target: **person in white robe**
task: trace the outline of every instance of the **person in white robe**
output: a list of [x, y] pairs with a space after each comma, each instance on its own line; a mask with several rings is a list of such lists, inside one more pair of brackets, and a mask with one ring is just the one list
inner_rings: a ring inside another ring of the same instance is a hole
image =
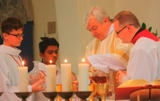
[[146, 29], [141, 28], [141, 26], [137, 18], [132, 12], [128, 11], [121, 11], [115, 16], [114, 21], [114, 27], [116, 31], [119, 38], [121, 38], [124, 43], [133, 43], [134, 45], [131, 50], [130, 57], [127, 67], [127, 71], [126, 73], [119, 71], [117, 74], [117, 78], [119, 82], [124, 82], [128, 80], [143, 79], [149, 82], [152, 82], [153, 80], [160, 79], [160, 63], [159, 50], [160, 52], [158, 45], [159, 47], [160, 41], [159, 43], [159, 38], [157, 37]]
[[[6, 19], [1, 23], [2, 38], [3, 40], [3, 45], [0, 45], [0, 62], [1, 60], [0, 67], [0, 92], [4, 92], [3, 93], [0, 97], [0, 101], [21, 101], [21, 99], [17, 97], [14, 93], [19, 91], [19, 76], [18, 67], [21, 66], [22, 62], [22, 59], [19, 54], [22, 51], [17, 48], [16, 47], [20, 46], [23, 39], [23, 25], [20, 20], [16, 18], [11, 17]], [[38, 88], [40, 92], [41, 88], [34, 86], [34, 89], [32, 85], [32, 89], [34, 92], [34, 90], [38, 91]], [[41, 83], [40, 81], [39, 83]]]
[[[116, 59], [118, 62], [119, 60], [121, 64], [125, 66], [123, 67], [127, 66], [127, 61], [128, 63], [130, 49], [132, 46], [132, 44], [126, 44], [122, 43], [121, 39], [117, 38], [113, 26], [112, 22], [109, 16], [104, 10], [96, 6], [94, 7], [93, 7], [88, 11], [86, 13], [84, 17], [84, 22], [86, 26], [86, 29], [89, 30], [94, 38], [87, 46], [86, 48], [86, 52], [85, 57], [92, 56], [92, 58], [94, 58], [99, 57], [96, 55], [95, 57], [94, 54], [109, 54], [113, 55]], [[110, 73], [110, 88], [114, 94], [114, 87], [117, 86], [114, 74], [116, 73], [112, 72], [117, 70], [111, 67], [110, 69], [106, 64], [106, 68], [106, 73], [110, 72], [108, 71], [107, 70], [111, 70]], [[94, 72], [94, 70], [99, 69], [99, 68], [95, 66], [91, 66], [93, 67], [90, 67], [90, 73]], [[94, 61], [95, 63], [95, 60]]]
[[[39, 74], [46, 75], [46, 67], [47, 69], [46, 65], [49, 64], [55, 64], [56, 66], [56, 72], [57, 70], [56, 75], [56, 84], [62, 84], [61, 78], [62, 80], [61, 74], [61, 70], [58, 66], [56, 62], [57, 62], [58, 56], [59, 44], [55, 38], [52, 38], [45, 37], [41, 38], [42, 40], [39, 44], [40, 58], [41, 56], [42, 62], [35, 61], [33, 61], [37, 63], [33, 69], [30, 73], [30, 76], [34, 75], [34, 72], [38, 70], [38, 71], [42, 72]], [[35, 96], [33, 97], [33, 101], [48, 101], [48, 98], [45, 97], [42, 93], [43, 92], [38, 92], [34, 94]], [[72, 72], [72, 81], [76, 81], [77, 79], [76, 75]], [[52, 61], [52, 63], [49, 62]], [[32, 79], [37, 79], [35, 78], [34, 78]], [[38, 68], [35, 67], [37, 66]]]

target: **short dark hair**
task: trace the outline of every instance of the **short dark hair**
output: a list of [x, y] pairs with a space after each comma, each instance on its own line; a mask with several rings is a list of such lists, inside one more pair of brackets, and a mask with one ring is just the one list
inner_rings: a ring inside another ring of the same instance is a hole
[[116, 19], [119, 23], [119, 26], [123, 27], [127, 25], [128, 24], [130, 24], [136, 28], [139, 28], [140, 26], [140, 24], [137, 18], [132, 12], [128, 11], [123, 11], [119, 12], [114, 18], [114, 22]]
[[18, 19], [13, 17], [10, 17], [8, 18], [3, 21], [2, 20], [1, 26], [1, 30], [2, 34], [5, 33], [9, 34], [13, 29], [16, 30], [20, 29], [21, 27], [23, 29], [24, 28], [24, 24]]
[[43, 40], [39, 43], [39, 51], [42, 53], [44, 53], [47, 47], [51, 45], [57, 46], [59, 49], [59, 44], [55, 38], [42, 37], [41, 39]]

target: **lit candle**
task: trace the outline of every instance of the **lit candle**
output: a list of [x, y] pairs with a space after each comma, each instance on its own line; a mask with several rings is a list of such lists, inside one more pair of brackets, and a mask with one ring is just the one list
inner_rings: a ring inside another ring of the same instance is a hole
[[79, 91], [88, 91], [88, 86], [89, 82], [88, 78], [89, 80], [88, 68], [89, 70], [89, 64], [87, 63], [85, 63], [85, 59], [82, 59], [82, 63], [80, 63], [78, 64], [79, 70]]
[[67, 60], [63, 61], [66, 63], [61, 64], [61, 76], [62, 78], [61, 77], [62, 83], [62, 91], [71, 91], [71, 64], [67, 63]]
[[46, 65], [46, 90], [47, 92], [51, 92], [56, 91], [56, 65], [51, 65], [52, 61], [51, 59], [50, 61], [50, 65]]
[[26, 66], [24, 66], [24, 61], [22, 61], [22, 67], [21, 65], [18, 69], [19, 73], [19, 91], [22, 92], [28, 92], [28, 67]]

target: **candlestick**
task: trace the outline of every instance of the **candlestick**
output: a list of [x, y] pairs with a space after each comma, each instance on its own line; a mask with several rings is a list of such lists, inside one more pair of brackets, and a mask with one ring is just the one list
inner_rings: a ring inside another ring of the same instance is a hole
[[22, 67], [21, 65], [18, 69], [19, 73], [19, 91], [22, 92], [28, 92], [28, 67], [26, 66], [24, 66], [24, 61], [22, 61]]
[[0, 97], [3, 93], [4, 92], [0, 92]]
[[89, 80], [88, 81], [89, 78], [88, 70], [89, 68], [89, 64], [84, 62], [86, 61], [83, 59], [82, 58], [82, 63], [80, 63], [78, 64], [79, 70], [79, 91], [88, 91], [88, 86], [89, 82], [88, 84]]
[[80, 98], [81, 100], [82, 101], [87, 101], [87, 98], [90, 96], [91, 92], [92, 91], [78, 91], [80, 92], [75, 92], [76, 96]]
[[33, 93], [31, 92], [15, 92], [16, 96], [22, 99], [22, 101], [26, 101], [26, 99]]
[[62, 79], [61, 77], [62, 83], [62, 91], [71, 91], [71, 64], [66, 62], [68, 61], [66, 60], [65, 59], [65, 63], [61, 64], [61, 75]]
[[58, 93], [61, 97], [65, 99], [65, 101], [70, 101], [70, 99], [73, 95], [73, 92], [69, 91], [70, 92], [58, 92]]
[[54, 101], [55, 97], [56, 99], [57, 93], [58, 92], [43, 92], [43, 94], [46, 98], [51, 99], [48, 101]]
[[[51, 65], [46, 65], [47, 69], [46, 67], [46, 88], [47, 92], [51, 92], [56, 91], [56, 81], [55, 83], [56, 79], [56, 65], [53, 65], [49, 64]], [[51, 63], [52, 63], [51, 59], [50, 62]]]

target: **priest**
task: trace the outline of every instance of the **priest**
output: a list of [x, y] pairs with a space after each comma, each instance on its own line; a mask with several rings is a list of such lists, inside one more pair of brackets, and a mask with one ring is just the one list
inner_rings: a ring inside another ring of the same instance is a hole
[[[130, 51], [130, 49], [132, 46], [132, 44], [126, 44], [122, 43], [121, 39], [117, 38], [116, 35], [113, 25], [112, 21], [107, 13], [101, 8], [96, 6], [94, 7], [93, 7], [89, 10], [86, 13], [84, 17], [84, 22], [87, 30], [91, 32], [91, 33], [94, 38], [88, 45], [86, 49], [86, 52], [85, 57], [92, 56], [92, 58], [95, 58], [98, 56], [95, 57], [94, 54], [109, 54], [115, 57], [117, 61], [119, 61], [122, 65], [126, 66], [129, 58], [128, 56]], [[105, 70], [109, 70], [107, 73], [110, 71], [110, 86], [111, 84], [110, 88], [114, 94], [114, 86], [116, 86], [115, 74], [114, 69], [109, 69], [113, 67], [110, 67], [106, 65], [105, 68], [109, 68]], [[90, 69], [90, 74], [96, 70], [96, 69], [100, 69], [98, 67], [94, 66], [93, 65]], [[92, 63], [97, 61], [91, 61]]]

